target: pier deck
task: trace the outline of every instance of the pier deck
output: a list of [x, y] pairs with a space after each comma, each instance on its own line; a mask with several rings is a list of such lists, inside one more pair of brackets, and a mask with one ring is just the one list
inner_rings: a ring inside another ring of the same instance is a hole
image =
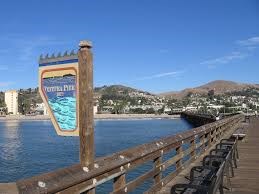
[[239, 156], [240, 158], [238, 163], [238, 167], [235, 171], [235, 176], [231, 180], [232, 187], [232, 191], [226, 193], [240, 194], [259, 193], [259, 118], [255, 118], [257, 119], [252, 119], [252, 120], [248, 128], [247, 135], [246, 139], [242, 142], [240, 142], [238, 146]]
[[[249, 125], [245, 127], [247, 135], [243, 141], [239, 141], [238, 144], [239, 158], [238, 167], [235, 171], [235, 176], [231, 180], [231, 184], [232, 190], [229, 191], [225, 190], [225, 193], [230, 194], [252, 194], [259, 193], [259, 118], [254, 118]], [[209, 153], [209, 149], [195, 162], [190, 165], [189, 167], [184, 170], [174, 179], [166, 185], [157, 193], [160, 194], [166, 194], [170, 193], [171, 188], [173, 184], [188, 182], [185, 176], [189, 175], [190, 169], [194, 166], [201, 165], [202, 157]], [[246, 125], [248, 124], [243, 124]]]

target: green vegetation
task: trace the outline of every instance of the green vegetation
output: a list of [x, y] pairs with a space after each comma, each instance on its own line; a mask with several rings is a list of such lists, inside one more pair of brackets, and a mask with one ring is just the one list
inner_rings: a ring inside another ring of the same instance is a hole
[[4, 92], [0, 92], [0, 107], [6, 107], [4, 96]]
[[246, 97], [259, 96], [259, 90], [256, 88], [254, 88], [250, 87], [250, 88], [243, 90], [230, 92], [226, 93], [227, 95], [236, 96], [244, 96]]
[[18, 111], [22, 114], [27, 114], [31, 113], [32, 108], [35, 107], [36, 107], [36, 103], [42, 103], [42, 100], [39, 94], [38, 89], [39, 88], [31, 89], [33, 88], [29, 88], [27, 89], [21, 89], [19, 90], [18, 99]]
[[[150, 94], [150, 93], [119, 85], [115, 85], [111, 86], [95, 87], [95, 105], [98, 105], [98, 113], [105, 113], [120, 114], [124, 113], [141, 114], [158, 114], [178, 112], [182, 110], [197, 110], [201, 112], [215, 112], [226, 113], [236, 111], [245, 111], [249, 109], [253, 111], [259, 111], [259, 89], [250, 87], [239, 91], [229, 92], [221, 94], [217, 93], [213, 90], [210, 90], [206, 93], [202, 93], [188, 92], [188, 94], [182, 98], [176, 98], [168, 97], [166, 98]], [[20, 113], [25, 114], [32, 113], [37, 103], [42, 103], [42, 100], [39, 94], [38, 88], [19, 89], [18, 103], [19, 105], [18, 109]], [[0, 107], [5, 107], [4, 97], [4, 93], [0, 91]], [[212, 108], [218, 105], [218, 108]]]

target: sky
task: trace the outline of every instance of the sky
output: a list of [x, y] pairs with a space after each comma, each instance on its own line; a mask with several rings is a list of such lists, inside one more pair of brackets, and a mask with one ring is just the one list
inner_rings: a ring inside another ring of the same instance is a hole
[[65, 52], [67, 50], [78, 50], [79, 40], [89, 40], [93, 42], [94, 64], [94, 85], [98, 86], [116, 84], [120, 84], [155, 93], [180, 90], [201, 85], [214, 80], [229, 80], [248, 83], [259, 83], [259, 1], [253, 0], [199, 0], [193, 1], [181, 0], [126, 0], [97, 0], [93, 1], [87, 0], [75, 0], [71, 1], [65, 0], [33, 0], [19, 1], [10, 0], [1, 2], [0, 15], [0, 90], [38, 87], [38, 59], [41, 54]]

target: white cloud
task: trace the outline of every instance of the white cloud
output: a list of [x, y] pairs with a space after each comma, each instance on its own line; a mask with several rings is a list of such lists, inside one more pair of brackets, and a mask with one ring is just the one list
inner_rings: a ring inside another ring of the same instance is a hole
[[238, 44], [242, 46], [254, 46], [259, 45], [259, 36], [255, 37], [252, 37], [248, 39], [244, 40], [241, 40], [237, 41], [237, 45]]
[[14, 84], [14, 82], [0, 82], [0, 87], [7, 87]]
[[176, 77], [185, 72], [183, 71], [171, 71], [173, 72], [169, 72], [161, 73], [149, 76], [142, 77], [134, 80], [134, 81], [147, 80], [159, 78], [171, 76], [172, 77]]
[[30, 61], [33, 57], [34, 51], [39, 47], [49, 46], [54, 45], [61, 45], [66, 44], [66, 42], [60, 41], [57, 40], [49, 37], [43, 36], [42, 37], [38, 37], [34, 38], [31, 40], [23, 39], [19, 39], [15, 41], [19, 43], [20, 44], [16, 45], [20, 47], [20, 55], [19, 59], [22, 61]]
[[0, 54], [4, 54], [8, 53], [8, 50], [6, 49], [0, 49]]
[[160, 49], [159, 52], [162, 53], [168, 53], [170, 51], [167, 49]]
[[210, 64], [208, 65], [208, 69], [215, 69], [216, 67], [216, 65]]
[[249, 55], [244, 53], [238, 52], [232, 52], [231, 54], [221, 57], [220, 57], [213, 59], [207, 60], [200, 63], [202, 65], [211, 65], [209, 66], [213, 65], [220, 64], [225, 64], [230, 62], [236, 59], [242, 59], [247, 57]]
[[229, 63], [234, 60], [242, 59], [246, 58], [251, 55], [252, 55], [252, 53], [259, 45], [259, 37], [251, 37], [251, 38], [244, 40], [239, 40], [235, 42], [239, 45], [238, 51], [233, 52], [225, 56], [207, 60], [200, 62], [201, 65], [208, 65], [209, 70], [210, 69], [214, 69], [219, 64], [225, 64]]
[[8, 66], [2, 65], [0, 65], [0, 71], [4, 71], [8, 70]]
[[[35, 64], [39, 56], [39, 50], [44, 50], [42, 49], [46, 47], [48, 48], [54, 46], [52, 47], [68, 44], [68, 43], [69, 42], [65, 41], [58, 40], [52, 37], [44, 36], [25, 37], [24, 35], [20, 34], [16, 34], [14, 35], [10, 35], [6, 37], [0, 37], [0, 41], [6, 42], [9, 46], [10, 45], [8, 49], [4, 48], [1, 48], [1, 44], [0, 47], [0, 54], [2, 59], [2, 63], [6, 58], [6, 61], [11, 59], [11, 64], [10, 66], [5, 66], [3, 62], [2, 65], [0, 63], [0, 71], [5, 71], [14, 67], [12, 71], [24, 71]], [[16, 61], [12, 61], [13, 57]]]
[[52, 46], [63, 45], [64, 45], [68, 43], [69, 42], [65, 41], [58, 40], [52, 37], [44, 36], [25, 37], [24, 35], [20, 34], [16, 34], [14, 35], [10, 35], [6, 37], [0, 37], [0, 40], [7, 43], [11, 46], [10, 47], [9, 49], [3, 48], [0, 47], [0, 54], [4, 56], [7, 56], [8, 54], [15, 53], [16, 60], [22, 62], [22, 63], [30, 61], [35, 61], [35, 56], [40, 47], [41, 48]]

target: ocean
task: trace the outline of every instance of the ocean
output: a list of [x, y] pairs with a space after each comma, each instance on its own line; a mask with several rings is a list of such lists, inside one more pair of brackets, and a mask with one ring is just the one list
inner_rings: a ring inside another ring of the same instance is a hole
[[[12, 182], [23, 178], [27, 178], [38, 174], [48, 172], [74, 164], [79, 162], [79, 137], [62, 137], [57, 135], [50, 121], [27, 121], [11, 120], [9, 121], [0, 121], [0, 182]], [[145, 119], [141, 120], [95, 120], [95, 149], [96, 157], [106, 156], [115, 152], [153, 141], [166, 136], [175, 134], [192, 128], [192, 126], [183, 119]], [[153, 167], [151, 162], [135, 170], [127, 175], [127, 181], [131, 180]], [[113, 187], [109, 182], [97, 188], [97, 193], [109, 193]], [[152, 179], [144, 184], [132, 193], [141, 193], [147, 189], [152, 183]]]

